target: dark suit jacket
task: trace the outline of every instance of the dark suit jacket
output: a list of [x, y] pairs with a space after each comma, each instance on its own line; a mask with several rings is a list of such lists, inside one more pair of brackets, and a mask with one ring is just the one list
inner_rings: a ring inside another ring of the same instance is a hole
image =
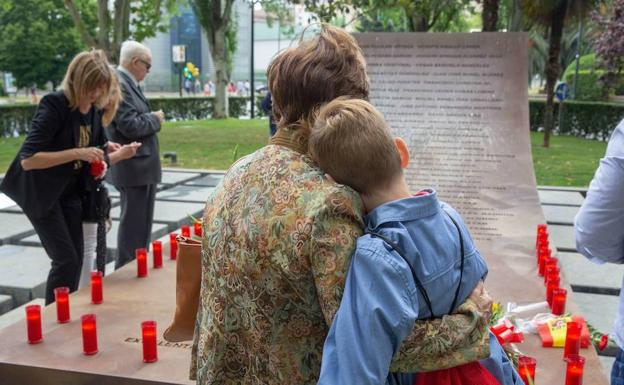
[[150, 113], [149, 102], [127, 74], [118, 70], [118, 75], [120, 82], [123, 97], [114, 120], [106, 130], [106, 134], [111, 141], [123, 144], [127, 144], [135, 141], [143, 143], [134, 157], [119, 163], [110, 169], [106, 178], [114, 185], [120, 187], [128, 187], [155, 184], [161, 182], [161, 167], [157, 134], [160, 130], [161, 125], [157, 117]]
[[[45, 215], [59, 199], [64, 190], [73, 179], [74, 173], [74, 162], [68, 163], [45, 169], [25, 171], [21, 166], [21, 160], [43, 151], [47, 152], [60, 151], [78, 147], [80, 124], [80, 113], [78, 109], [70, 110], [69, 102], [63, 91], [48, 94], [42, 98], [34, 116], [31, 127], [16, 157], [10, 166], [2, 183], [0, 189], [20, 206], [26, 214], [35, 217], [40, 217]], [[101, 113], [96, 111], [96, 115], [92, 128], [92, 143], [97, 146], [105, 144], [106, 138], [101, 123]]]

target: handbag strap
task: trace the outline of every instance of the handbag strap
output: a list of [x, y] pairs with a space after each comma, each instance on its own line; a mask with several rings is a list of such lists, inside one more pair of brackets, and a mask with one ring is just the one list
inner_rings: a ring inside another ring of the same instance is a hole
[[[400, 246], [382, 234], [366, 229], [364, 233], [380, 238], [402, 257], [409, 267], [416, 286], [424, 300], [427, 307], [431, 315], [430, 319], [437, 318], [435, 316], [430, 298], [424, 286], [418, 277], [415, 269]], [[462, 233], [459, 226], [453, 217], [443, 209], [443, 210], [451, 220], [456, 228], [459, 235], [461, 260], [460, 265], [460, 279], [448, 314], [452, 313], [456, 305], [461, 287], [461, 282], [463, 278], [463, 273], [465, 262], [465, 251]]]

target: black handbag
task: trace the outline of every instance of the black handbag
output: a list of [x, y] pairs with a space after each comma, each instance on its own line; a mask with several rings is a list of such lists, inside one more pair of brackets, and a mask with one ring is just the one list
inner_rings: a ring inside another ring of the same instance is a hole
[[100, 180], [84, 192], [82, 199], [83, 222], [91, 222], [98, 223], [109, 218], [111, 206], [111, 200], [109, 196], [108, 190]]

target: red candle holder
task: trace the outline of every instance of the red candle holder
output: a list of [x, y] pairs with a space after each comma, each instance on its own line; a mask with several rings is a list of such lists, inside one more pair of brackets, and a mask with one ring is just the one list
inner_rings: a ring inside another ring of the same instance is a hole
[[146, 321], [141, 323], [142, 334], [143, 356], [143, 361], [147, 363], [155, 362], [158, 360], [157, 353], [157, 340], [156, 321]]
[[101, 304], [103, 301], [103, 289], [102, 276], [102, 272], [98, 271], [92, 271], [91, 274], [91, 295], [93, 304]]
[[148, 273], [147, 250], [146, 248], [140, 248], [135, 250], [135, 252], [137, 264], [137, 275], [140, 279], [141, 278], [147, 277]]
[[69, 287], [58, 287], [54, 289], [55, 299], [57, 314], [57, 321], [60, 323], [66, 323], [70, 321], [69, 293]]
[[544, 280], [544, 284], [547, 285], [547, 282], [552, 278], [556, 277], [560, 277], [560, 269], [558, 266], [554, 265], [547, 265], [545, 269]]
[[567, 361], [566, 374], [565, 385], [582, 385], [583, 381], [583, 374], [584, 368], [585, 358], [579, 355], [571, 355], [564, 360]]
[[170, 259], [172, 260], [176, 260], [177, 258], [177, 233], [170, 233]]
[[562, 288], [553, 289], [553, 295], [551, 311], [553, 315], [560, 315], [564, 314], [566, 305], [567, 290]]
[[157, 240], [152, 242], [153, 267], [156, 268], [162, 268], [163, 264], [162, 253], [162, 242]]
[[202, 235], [202, 223], [200, 222], [195, 222], [194, 225], [194, 232], [195, 236], [201, 237]]
[[181, 233], [183, 237], [185, 237], [189, 238], [191, 236], [190, 233], [190, 226], [188, 225], [182, 225], [181, 228]]
[[27, 338], [29, 344], [35, 344], [39, 343], [43, 341], [42, 333], [41, 314], [41, 305], [29, 305], [25, 307], [26, 314], [27, 328]]
[[552, 310], [553, 297], [553, 293], [554, 289], [556, 289], [560, 287], [560, 277], [556, 276], [557, 277], [551, 277], [546, 286], [546, 299], [548, 304], [551, 308]]
[[97, 339], [96, 314], [86, 314], [81, 316], [82, 325], [83, 347], [83, 353], [86, 355], [93, 355], [98, 352]]
[[574, 355], [578, 355], [580, 350], [581, 342], [581, 338], [582, 324], [578, 322], [573, 321], [567, 322], [566, 337], [565, 341], [564, 354], [564, 359]]
[[538, 268], [538, 272], [539, 276], [544, 276], [546, 264], [550, 263], [552, 258], [551, 257], [551, 253], [550, 249], [545, 249], [547, 250], [540, 255], [540, 256]]
[[520, 356], [518, 359], [518, 372], [523, 381], [525, 385], [532, 385], [535, 383], [535, 379], [536, 359], [532, 357], [526, 356]]

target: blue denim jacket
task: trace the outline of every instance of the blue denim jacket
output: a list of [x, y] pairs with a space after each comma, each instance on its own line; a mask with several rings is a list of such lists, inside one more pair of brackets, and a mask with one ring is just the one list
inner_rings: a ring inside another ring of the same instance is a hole
[[[352, 259], [341, 304], [332, 324], [324, 346], [321, 374], [319, 384], [328, 385], [351, 384], [385, 384], [391, 360], [405, 338], [411, 331], [416, 320], [430, 318], [431, 314], [417, 289], [409, 267], [402, 257], [381, 239], [367, 234], [358, 239], [356, 250]], [[438, 200], [435, 191], [429, 189], [429, 194], [401, 199], [377, 207], [365, 219], [368, 231], [380, 233], [399, 246], [410, 261], [428, 294], [436, 317], [447, 314], [451, 306], [460, 277], [460, 246], [458, 230], [449, 216], [453, 217], [462, 233], [465, 255], [464, 271], [456, 307], [465, 301], [479, 281], [486, 277], [487, 267], [482, 257], [476, 249], [468, 231], [459, 214], [450, 206]], [[509, 372], [510, 366], [504, 368], [496, 363], [507, 361], [502, 350], [494, 338], [493, 362], [486, 366], [498, 378], [494, 372]], [[411, 383], [413, 375], [403, 375], [401, 383]]]

